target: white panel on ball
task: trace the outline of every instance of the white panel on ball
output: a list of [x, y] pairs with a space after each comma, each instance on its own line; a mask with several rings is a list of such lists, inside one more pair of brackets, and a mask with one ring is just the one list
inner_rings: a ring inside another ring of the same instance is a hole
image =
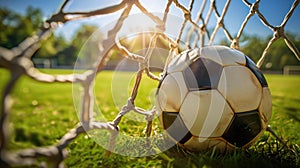
[[188, 67], [190, 62], [189, 57], [187, 53], [189, 52], [187, 51], [183, 53], [176, 56], [169, 64], [169, 65], [172, 65], [167, 67], [167, 72], [168, 74], [176, 72], [181, 72], [186, 68]]
[[[225, 130], [229, 125], [234, 115], [234, 113], [222, 95], [216, 90], [211, 90], [211, 94], [212, 104], [211, 104], [207, 115], [201, 131], [200, 133], [200, 137], [220, 137], [225, 131]], [[205, 105], [200, 102], [200, 106]]]
[[224, 68], [219, 82], [218, 89], [222, 95], [226, 98], [235, 112], [244, 112], [253, 110], [258, 109], [262, 95], [262, 89], [261, 85], [256, 77], [247, 67], [241, 66], [229, 66]]
[[234, 49], [224, 46], [211, 46], [207, 47], [203, 47], [201, 50], [201, 57], [206, 58], [208, 58], [218, 63], [223, 66], [236, 65], [246, 65], [246, 60], [244, 54]]
[[189, 50], [188, 54], [189, 58], [191, 61], [197, 59], [200, 55], [201, 48], [200, 50], [200, 48], [197, 48]]
[[222, 96], [217, 90], [204, 90], [202, 91], [197, 91], [189, 92], [183, 103], [179, 113], [182, 119], [192, 134], [192, 135], [200, 137], [218, 137], [222, 136], [222, 135], [229, 124], [234, 114], [224, 98]]
[[158, 102], [159, 107], [162, 111], [173, 112], [179, 112], [179, 110], [184, 98], [186, 95], [188, 91], [184, 81], [184, 79], [181, 72], [177, 72], [169, 75], [164, 79], [160, 87], [159, 92], [157, 99], [157, 104]]

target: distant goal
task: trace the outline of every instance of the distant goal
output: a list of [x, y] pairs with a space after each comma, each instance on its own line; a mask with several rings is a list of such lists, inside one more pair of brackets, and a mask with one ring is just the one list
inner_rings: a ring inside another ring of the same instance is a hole
[[283, 70], [283, 74], [286, 75], [300, 75], [300, 66], [297, 66], [293, 65], [295, 66], [289, 65], [285, 65], [287, 66], [284, 66]]

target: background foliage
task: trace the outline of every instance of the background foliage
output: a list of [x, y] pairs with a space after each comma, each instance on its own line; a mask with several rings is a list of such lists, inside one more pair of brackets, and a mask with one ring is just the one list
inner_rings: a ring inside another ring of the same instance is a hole
[[[33, 34], [40, 26], [43, 20], [43, 14], [41, 10], [33, 7], [28, 7], [24, 15], [21, 15], [14, 11], [9, 10], [5, 8], [0, 8], [0, 28], [1, 32], [0, 37], [0, 46], [11, 48], [18, 44], [27, 37]], [[57, 34], [42, 42], [45, 44], [35, 53], [34, 58], [48, 58], [55, 59], [57, 63], [57, 66], [66, 66], [73, 67], [78, 55], [80, 56], [79, 52], [84, 44], [98, 28], [92, 25], [83, 25], [74, 35], [71, 40], [67, 40], [62, 36]], [[268, 53], [264, 65], [260, 68], [263, 70], [270, 70], [281, 71], [285, 65], [296, 65], [300, 66], [300, 62], [293, 56], [293, 54], [285, 44], [282, 38], [274, 43]], [[241, 50], [247, 55], [252, 58], [254, 62], [257, 62], [271, 37], [272, 36], [261, 37], [244, 34], [241, 41]], [[289, 36], [296, 46], [300, 46], [300, 38], [294, 34], [287, 34]], [[97, 40], [101, 39], [101, 33], [97, 33], [97, 39], [89, 41], [92, 48], [97, 46]], [[124, 45], [127, 46], [131, 44], [139, 45], [138, 39], [126, 40]], [[121, 53], [112, 52], [112, 58], [116, 60], [121, 59], [115, 55]], [[225, 40], [221, 40], [220, 44], [231, 45]]]

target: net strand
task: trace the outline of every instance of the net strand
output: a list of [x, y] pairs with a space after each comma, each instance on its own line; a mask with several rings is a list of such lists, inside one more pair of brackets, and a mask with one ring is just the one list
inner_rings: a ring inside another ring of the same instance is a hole
[[[246, 0], [242, 0], [249, 8], [249, 12], [243, 21], [237, 34], [234, 38], [230, 34], [224, 23], [224, 19], [228, 10], [231, 1], [227, 0], [221, 14], [219, 12], [216, 6], [216, 0], [211, 0], [205, 19], [203, 16], [207, 0], [203, 0], [199, 11], [194, 21], [191, 16], [195, 0], [191, 0], [188, 9], [176, 0], [168, 0], [165, 9], [164, 14], [162, 19], [150, 12], [137, 0], [124, 0], [117, 4], [96, 10], [84, 12], [64, 12], [64, 10], [71, 0], [65, 0], [59, 8], [57, 13], [51, 16], [43, 25], [40, 32], [32, 36], [27, 38], [16, 47], [11, 49], [0, 47], [0, 66], [10, 71], [10, 79], [5, 83], [1, 101], [0, 140], [0, 165], [10, 166], [21, 165], [36, 165], [40, 157], [46, 158], [49, 167], [64, 167], [63, 160], [67, 156], [66, 147], [81, 134], [84, 134], [93, 129], [101, 129], [108, 130], [110, 134], [107, 150], [107, 156], [113, 151], [119, 131], [118, 123], [120, 123], [123, 116], [130, 112], [134, 112], [144, 116], [147, 122], [145, 130], [146, 136], [150, 136], [152, 131], [152, 122], [156, 110], [154, 106], [151, 110], [146, 110], [135, 106], [134, 102], [138, 95], [138, 91], [144, 73], [152, 79], [157, 80], [162, 79], [151, 72], [149, 66], [149, 61], [153, 54], [153, 48], [155, 48], [158, 38], [161, 38], [169, 43], [170, 50], [164, 66], [164, 72], [169, 63], [178, 53], [179, 45], [184, 29], [187, 23], [191, 23], [191, 27], [187, 34], [187, 38], [186, 47], [191, 49], [193, 36], [195, 36], [193, 48], [198, 45], [198, 39], [200, 38], [200, 46], [204, 46], [206, 36], [208, 37], [209, 45], [213, 43], [218, 30], [222, 27], [226, 37], [231, 43], [231, 47], [239, 49], [239, 41], [247, 24], [253, 15], [257, 15], [262, 23], [273, 32], [273, 36], [269, 41], [260, 58], [257, 63], [258, 67], [262, 66], [263, 62], [273, 43], [278, 39], [283, 38], [287, 46], [294, 54], [299, 61], [300, 59], [299, 50], [286, 34], [284, 28], [292, 16], [300, 0], [295, 0], [290, 9], [279, 26], [272, 26], [259, 10], [259, 6], [260, 0], [256, 1], [252, 4]], [[24, 75], [36, 81], [47, 83], [79, 83], [83, 89], [82, 95], [80, 122], [77, 126], [66, 133], [56, 145], [29, 149], [25, 149], [12, 152], [7, 149], [7, 145], [11, 137], [9, 134], [8, 117], [12, 111], [11, 110], [12, 102], [11, 93], [19, 78]], [[108, 33], [107, 38], [102, 41], [103, 49], [99, 51], [99, 57], [103, 56], [99, 63], [95, 64], [96, 70], [88, 70], [81, 74], [75, 73], [71, 75], [53, 75], [43, 73], [36, 69], [31, 59], [33, 55], [41, 46], [40, 42], [50, 37], [52, 30], [56, 28], [59, 24], [86, 18], [114, 13], [123, 10], [115, 25]], [[110, 122], [96, 122], [93, 115], [94, 103], [94, 96], [93, 91], [95, 76], [101, 71], [109, 58], [108, 50], [115, 49], [121, 52], [124, 57], [132, 60], [138, 62], [140, 66], [135, 81], [131, 95], [114, 120]], [[153, 34], [145, 55], [139, 55], [131, 52], [124, 46], [121, 43], [117, 36], [129, 14], [134, 4], [140, 11], [151, 19], [156, 25], [155, 33]], [[168, 37], [165, 33], [167, 18], [172, 4], [183, 12], [184, 20], [181, 25], [179, 34], [175, 40]], [[207, 30], [207, 26], [213, 12], [216, 16], [217, 20], [212, 34]], [[40, 166], [45, 166], [46, 163], [41, 162]]]
[[300, 0], [296, 0], [292, 5], [292, 6], [286, 15], [283, 22], [281, 23], [280, 27], [285, 27], [286, 24], [291, 17], [294, 11], [298, 5], [300, 1]]
[[156, 23], [158, 28], [162, 27], [163, 24], [164, 26], [164, 22], [157, 16], [156, 16], [153, 14], [149, 12], [148, 11], [145, 7], [144, 9], [144, 6], [141, 5], [139, 1], [136, 1], [135, 5], [139, 8], [141, 12], [148, 16], [150, 18]]
[[[202, 15], [204, 10], [204, 8], [206, 4], [206, 0], [203, 0], [199, 11], [197, 15], [197, 20], [196, 18], [195, 23], [198, 23], [201, 19], [202, 23], [203, 25], [205, 21], [204, 20]], [[194, 34], [195, 28], [196, 27], [192, 26], [187, 35], [187, 41], [186, 45], [187, 49], [191, 49], [190, 43], [193, 32]], [[198, 39], [200, 35], [198, 34], [200, 33], [196, 33], [196, 36], [194, 42], [194, 47], [196, 47], [197, 41], [196, 43], [196, 39]], [[202, 42], [202, 40], [201, 39], [201, 44], [200, 44], [202, 47], [202, 44], [204, 45], [204, 41]], [[202, 26], [200, 26], [200, 27], [202, 31]], [[203, 34], [202, 35], [203, 37]]]
[[261, 57], [260, 58], [257, 63], [257, 66], [260, 68], [262, 66], [266, 56], [272, 45], [272, 44], [280, 38], [283, 37], [286, 44], [289, 48], [294, 54], [296, 58], [300, 61], [300, 54], [298, 50], [292, 42], [291, 44], [291, 42], [285, 34], [284, 27], [291, 16], [295, 9], [298, 5], [300, 1], [300, 0], [295, 0], [291, 8], [285, 17], [283, 21], [280, 25], [280, 26], [275, 27], [268, 24], [268, 23], [263, 16], [262, 17], [259, 15], [262, 15], [259, 11], [257, 8], [256, 12], [260, 17], [265, 19], [261, 19], [262, 22], [270, 28], [273, 32], [273, 36], [269, 41], [266, 48], [264, 50]]
[[217, 20], [217, 23], [215, 28], [211, 36], [209, 43], [209, 45], [212, 45], [213, 42], [218, 30], [220, 29], [218, 28], [223, 28], [224, 32], [226, 36], [229, 40], [230, 41], [234, 40], [233, 39], [226, 27], [225, 28], [224, 22], [224, 18], [228, 10], [231, 0], [227, 0], [224, 8], [221, 15], [219, 13], [216, 6], [216, 2], [214, 1], [213, 5], [213, 9], [214, 9]]

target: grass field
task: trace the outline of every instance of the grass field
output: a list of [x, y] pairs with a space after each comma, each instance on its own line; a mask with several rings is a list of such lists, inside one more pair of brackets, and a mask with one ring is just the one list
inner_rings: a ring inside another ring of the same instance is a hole
[[[277, 134], [287, 142], [287, 147], [279, 143], [273, 136], [266, 132], [255, 145], [244, 151], [240, 150], [225, 154], [218, 154], [213, 151], [209, 151], [198, 153], [191, 153], [175, 146], [168, 150], [160, 154], [146, 157], [130, 157], [113, 154], [109, 157], [104, 156], [105, 150], [99, 145], [87, 136], [83, 135], [78, 138], [71, 143], [68, 148], [69, 154], [65, 161], [67, 167], [255, 167], [300, 167], [300, 96], [300, 76], [266, 75], [272, 95], [273, 101], [273, 113], [270, 124]], [[72, 95], [72, 84], [60, 84], [56, 83], [52, 84], [39, 83], [25, 77], [22, 77], [15, 87], [12, 96], [14, 103], [9, 120], [10, 120], [10, 127], [14, 128], [9, 146], [11, 150], [21, 149], [30, 147], [50, 145], [57, 143], [60, 138], [70, 129], [74, 127], [78, 122], [77, 114], [74, 107]], [[113, 85], [115, 92], [111, 95], [111, 81], [116, 80], [120, 81], [132, 76], [125, 73], [116, 74], [112, 80], [112, 72], [105, 71], [98, 74], [95, 86], [95, 92], [98, 106], [105, 118], [109, 120], [113, 119], [118, 112], [119, 107], [126, 98], [130, 94], [122, 89], [127, 87], [122, 86], [122, 82]], [[136, 104], [145, 108], [150, 108], [154, 91], [153, 88], [157, 87], [157, 82], [152, 81], [146, 77], [142, 82], [142, 86], [139, 93]], [[129, 120], [136, 115], [130, 115], [120, 123], [121, 132], [129, 136], [143, 136], [142, 131], [146, 123]], [[2, 95], [3, 87], [8, 78], [9, 73], [6, 70], [0, 69], [0, 86]], [[62, 70], [41, 70], [48, 73], [72, 73], [72, 71]], [[160, 127], [156, 118], [155, 122], [154, 131], [160, 132]], [[113, 99], [117, 97], [117, 101]]]

